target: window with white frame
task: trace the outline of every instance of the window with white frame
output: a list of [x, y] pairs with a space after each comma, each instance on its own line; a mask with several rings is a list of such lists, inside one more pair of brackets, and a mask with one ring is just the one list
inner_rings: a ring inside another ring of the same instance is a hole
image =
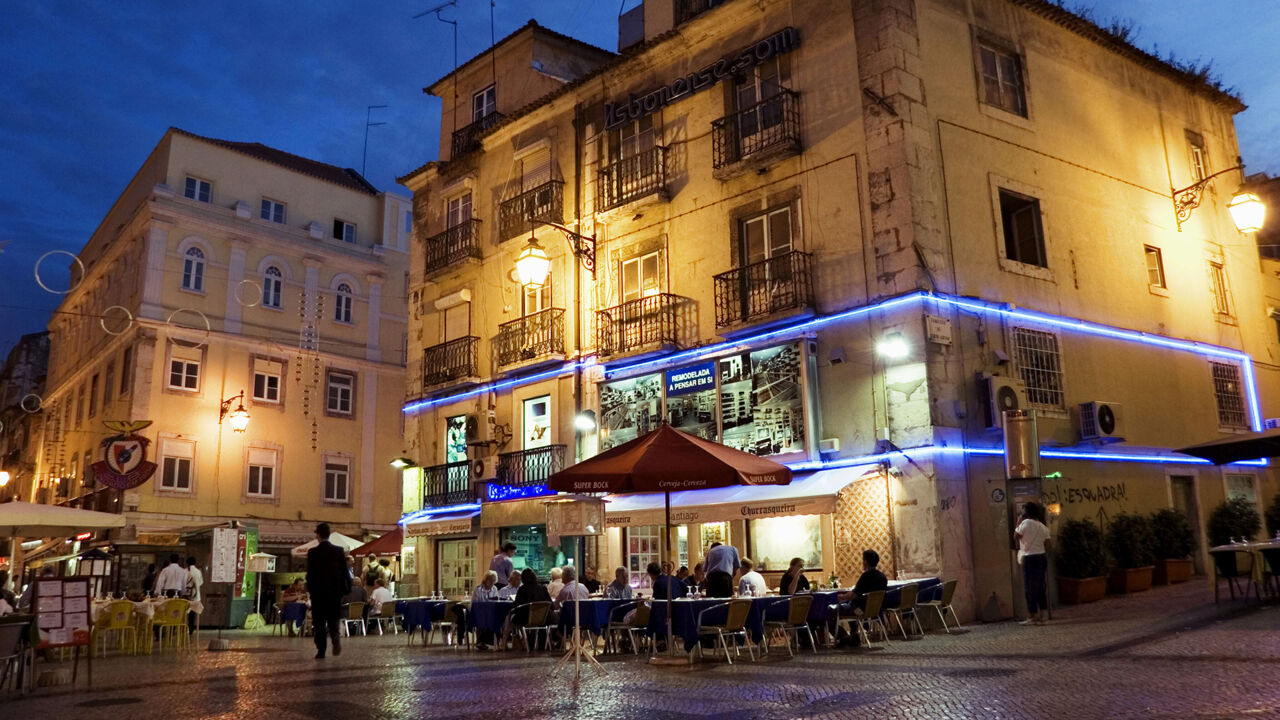
[[266, 268], [263, 279], [263, 291], [262, 306], [279, 310], [282, 305], [282, 297], [283, 275], [281, 270], [274, 265]]
[[356, 225], [340, 219], [335, 219], [333, 227], [333, 237], [348, 243], [356, 243]]
[[323, 498], [324, 502], [345, 504], [350, 502], [350, 458], [326, 455], [325, 459], [324, 482], [324, 491]]
[[446, 200], [446, 223], [448, 228], [452, 228], [462, 224], [471, 219], [472, 209], [472, 194], [469, 192], [457, 197]]
[[1019, 327], [1014, 327], [1012, 333], [1016, 360], [1019, 373], [1026, 387], [1028, 401], [1031, 405], [1046, 408], [1060, 408], [1064, 406], [1063, 375], [1058, 338], [1054, 333]]
[[354, 400], [355, 374], [343, 371], [329, 370], [327, 374], [326, 387], [326, 409], [328, 413], [349, 416], [354, 414]]
[[1224, 266], [1222, 262], [1211, 260], [1207, 264], [1207, 271], [1214, 312], [1221, 316], [1231, 316], [1231, 309], [1227, 283]]
[[984, 103], [1023, 117], [1027, 117], [1027, 107], [1021, 57], [1015, 52], [984, 42], [979, 45], [979, 55], [982, 83], [981, 98]]
[[171, 389], [193, 392], [199, 389], [200, 370], [202, 358], [202, 350], [198, 348], [192, 348], [170, 343], [170, 352], [169, 374], [167, 387]]
[[277, 450], [270, 448], [248, 447], [246, 489], [246, 495], [255, 498], [274, 498], [277, 493], [277, 482], [279, 454]]
[[208, 204], [211, 200], [211, 183], [204, 180], [188, 176], [185, 180], [184, 197], [195, 200]]
[[253, 358], [253, 379], [252, 398], [255, 402], [276, 404], [280, 403], [280, 394], [283, 372], [283, 363], [263, 358]]
[[185, 250], [181, 288], [196, 292], [203, 292], [203, 278], [205, 262], [205, 256], [202, 250], [196, 247], [191, 247]]
[[193, 490], [195, 442], [179, 438], [161, 438], [159, 448], [161, 472], [158, 490], [189, 493]]
[[1203, 181], [1207, 174], [1207, 157], [1203, 137], [1198, 133], [1188, 130], [1186, 132], [1192, 181], [1197, 182]]
[[550, 272], [542, 286], [524, 286], [522, 300], [522, 316], [528, 316], [551, 308], [552, 287]]
[[268, 198], [261, 198], [260, 215], [261, 219], [283, 224], [286, 220], [286, 208], [285, 204]]
[[334, 321], [348, 324], [352, 322], [352, 310], [353, 294], [351, 286], [346, 283], [342, 283], [337, 286], [335, 293]]
[[655, 295], [660, 294], [660, 251], [654, 251], [621, 262], [621, 301], [625, 302]]
[[472, 121], [479, 121], [496, 111], [496, 85], [491, 85], [473, 94], [472, 107], [473, 105]]
[[1213, 385], [1219, 423], [1222, 428], [1243, 429], [1248, 427], [1248, 419], [1242, 384], [1240, 367], [1233, 363], [1217, 362], [1210, 362]]
[[1155, 288], [1163, 289], [1167, 288], [1162, 259], [1162, 253], [1160, 248], [1145, 244], [1144, 249], [1148, 283], [1150, 287]]
[[[739, 256], [738, 260], [741, 265], [749, 265], [787, 254], [793, 249], [791, 226], [791, 207], [774, 208], [762, 214], [740, 221]], [[775, 270], [770, 266], [766, 266], [766, 270]]]

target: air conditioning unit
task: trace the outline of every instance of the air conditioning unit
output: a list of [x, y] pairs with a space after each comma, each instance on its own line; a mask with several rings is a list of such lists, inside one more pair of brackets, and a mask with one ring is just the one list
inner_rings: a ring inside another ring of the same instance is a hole
[[1005, 376], [992, 376], [982, 375], [979, 380], [982, 396], [985, 401], [984, 410], [984, 424], [989, 431], [1003, 428], [1003, 411], [1026, 409], [1027, 401], [1025, 385], [1021, 380]]
[[494, 455], [486, 457], [478, 458], [472, 461], [471, 466], [471, 478], [473, 482], [487, 482], [496, 479], [497, 463], [497, 456]]
[[1120, 404], [1098, 401], [1091, 401], [1079, 404], [1079, 426], [1081, 439], [1108, 442], [1118, 442], [1123, 440], [1122, 415]]
[[1280, 418], [1268, 418], [1263, 421], [1264, 429], [1267, 430], [1280, 429]]

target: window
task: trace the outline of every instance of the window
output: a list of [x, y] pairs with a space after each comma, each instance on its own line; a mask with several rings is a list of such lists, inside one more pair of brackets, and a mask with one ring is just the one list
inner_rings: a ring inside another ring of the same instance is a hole
[[198, 248], [192, 247], [186, 250], [185, 254], [182, 279], [182, 288], [196, 292], [203, 292], [204, 252]]
[[323, 501], [330, 503], [350, 503], [350, 461], [345, 458], [327, 456], [325, 461], [324, 488]]
[[999, 195], [1004, 241], [1005, 255], [1008, 260], [1038, 267], [1048, 267], [1044, 241], [1039, 203], [1037, 199], [1000, 188]]
[[282, 272], [277, 266], [270, 266], [264, 271], [263, 286], [263, 293], [262, 306], [277, 309], [281, 309], [282, 283]]
[[622, 287], [622, 303], [659, 294], [660, 290], [659, 251], [654, 251], [622, 262], [621, 267]]
[[637, 587], [648, 587], [650, 582], [646, 569], [649, 562], [659, 562], [662, 556], [661, 547], [662, 526], [639, 526], [626, 528], [627, 541], [626, 550], [627, 566], [631, 572], [631, 583]]
[[119, 391], [122, 396], [130, 390], [130, 379], [132, 370], [131, 366], [132, 358], [132, 346], [124, 348], [121, 365], [121, 374]]
[[785, 571], [794, 556], [804, 559], [806, 570], [820, 570], [822, 566], [821, 517], [817, 515], [804, 515], [753, 519], [748, 521], [748, 555], [756, 562], [758, 571]]
[[608, 158], [614, 161], [624, 158], [633, 157], [654, 147], [654, 115], [647, 115], [637, 120], [629, 122], [609, 132], [608, 136], [609, 150]]
[[195, 445], [192, 441], [174, 438], [162, 438], [160, 442], [161, 470], [159, 489], [178, 492], [191, 492], [193, 485], [193, 469]]
[[285, 204], [266, 198], [262, 198], [260, 214], [261, 219], [283, 224], [285, 221]]
[[354, 374], [332, 370], [328, 372], [326, 387], [326, 409], [330, 414], [347, 415], [353, 415], [353, 397], [355, 381]]
[[78, 427], [83, 424], [84, 414], [86, 407], [85, 397], [86, 391], [85, 387], [82, 384], [78, 389], [76, 405], [76, 426]]
[[98, 374], [94, 374], [91, 378], [88, 402], [88, 417], [92, 418], [96, 416], [98, 408], [99, 382], [100, 378]]
[[1020, 57], [1015, 53], [986, 44], [981, 44], [979, 50], [982, 80], [982, 99], [985, 104], [997, 107], [1014, 114], [1027, 117], [1027, 109], [1024, 84]]
[[1244, 499], [1253, 504], [1257, 504], [1257, 494], [1254, 475], [1248, 474], [1225, 474], [1224, 479], [1226, 499], [1230, 500]]
[[347, 283], [342, 283], [337, 286], [336, 293], [334, 311], [334, 317], [335, 321], [348, 324], [352, 322], [352, 289]]
[[404, 218], [404, 233], [412, 233], [412, 212], [409, 210], [405, 210], [403, 214]]
[[259, 358], [255, 358], [253, 362], [253, 383], [252, 398], [255, 402], [264, 403], [280, 403], [281, 380], [283, 373], [283, 363]]
[[170, 344], [170, 362], [168, 388], [185, 391], [196, 391], [199, 387], [200, 366], [202, 355], [201, 350]]
[[248, 464], [246, 494], [250, 497], [261, 498], [275, 498], [276, 490], [275, 482], [278, 454], [276, 450], [268, 448], [250, 447], [248, 451]]
[[1163, 289], [1167, 288], [1162, 261], [1162, 253], [1160, 249], [1154, 246], [1146, 245], [1144, 249], [1146, 264], [1148, 283], [1150, 287]]
[[1224, 266], [1221, 262], [1211, 261], [1208, 264], [1209, 285], [1211, 293], [1214, 312], [1221, 316], [1231, 316], [1231, 310]]
[[333, 229], [333, 237], [348, 243], [356, 243], [356, 225], [339, 219], [335, 219]]
[[773, 210], [741, 222], [739, 241], [739, 262], [743, 265], [749, 265], [787, 254], [792, 251], [791, 218], [791, 211], [789, 207]]
[[1050, 408], [1059, 408], [1064, 406], [1063, 377], [1060, 351], [1057, 337], [1054, 333], [1016, 327], [1012, 330], [1018, 370], [1027, 390], [1028, 401], [1031, 405]]
[[1187, 130], [1186, 134], [1188, 142], [1189, 159], [1192, 181], [1197, 182], [1203, 181], [1207, 174], [1207, 159], [1203, 137], [1198, 133]]
[[115, 386], [114, 380], [115, 366], [114, 360], [106, 365], [104, 376], [102, 402], [104, 410], [110, 402]]
[[739, 139], [746, 147], [745, 139], [781, 124], [783, 117], [783, 108], [781, 104], [764, 102], [780, 94], [783, 88], [783, 69], [779, 58], [774, 58], [744, 71], [741, 75], [736, 76], [734, 82], [734, 98], [736, 105]]
[[482, 90], [473, 94], [472, 105], [472, 121], [478, 121], [495, 112], [496, 112], [496, 85], [490, 85]]
[[528, 449], [548, 447], [551, 443], [550, 395], [545, 395], [539, 397], [527, 399], [523, 401], [523, 430], [522, 449]]
[[1239, 429], [1248, 428], [1248, 419], [1243, 395], [1240, 368], [1235, 364], [1219, 362], [1210, 362], [1219, 425], [1224, 428]]
[[208, 204], [211, 200], [211, 184], [207, 181], [192, 177], [187, 177], [185, 181], [184, 197], [195, 200]]
[[523, 286], [522, 307], [522, 316], [528, 316], [547, 309], [551, 308], [551, 280], [550, 273], [544, 285], [538, 287], [528, 286]]
[[472, 211], [472, 197], [469, 192], [463, 195], [446, 201], [446, 217], [447, 227], [451, 228], [462, 224], [470, 220]]

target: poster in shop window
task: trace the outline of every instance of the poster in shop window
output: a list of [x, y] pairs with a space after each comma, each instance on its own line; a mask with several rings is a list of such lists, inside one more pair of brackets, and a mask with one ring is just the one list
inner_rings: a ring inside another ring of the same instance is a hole
[[799, 344], [793, 343], [735, 355], [720, 360], [720, 403], [724, 437], [720, 440], [725, 445], [758, 455], [767, 455], [803, 451], [804, 444], [803, 396], [801, 378], [801, 354]]
[[599, 450], [603, 451], [626, 442], [656, 429], [661, 420], [663, 389], [663, 374], [652, 374], [603, 384], [600, 388], [600, 419]]
[[718, 440], [717, 424], [716, 367], [715, 360], [666, 371], [665, 376], [666, 410], [668, 423], [676, 429], [713, 442]]

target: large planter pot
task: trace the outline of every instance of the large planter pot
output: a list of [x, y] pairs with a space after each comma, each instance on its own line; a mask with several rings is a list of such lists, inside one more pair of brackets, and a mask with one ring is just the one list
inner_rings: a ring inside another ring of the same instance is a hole
[[1098, 577], [1078, 579], [1058, 576], [1059, 602], [1066, 604], [1080, 604], [1098, 601], [1104, 597], [1107, 587], [1107, 577]]
[[1138, 592], [1148, 590], [1152, 583], [1153, 565], [1139, 568], [1125, 569], [1116, 569], [1112, 570], [1109, 578], [1108, 591], [1114, 594], [1122, 594]]
[[1162, 559], [1156, 561], [1152, 577], [1152, 585], [1163, 585], [1181, 583], [1189, 580], [1192, 569], [1192, 559]]

